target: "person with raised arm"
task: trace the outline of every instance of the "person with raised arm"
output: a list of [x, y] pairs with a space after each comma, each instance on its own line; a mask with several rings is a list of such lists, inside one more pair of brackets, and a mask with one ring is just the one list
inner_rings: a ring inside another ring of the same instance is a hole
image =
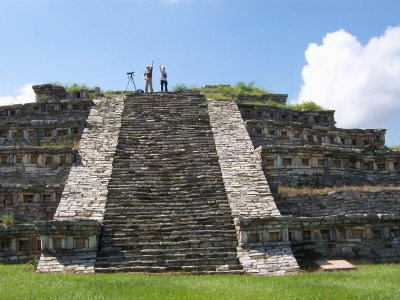
[[150, 88], [150, 92], [153, 93], [152, 77], [153, 65], [153, 61], [150, 67], [150, 65], [147, 65], [144, 73], [145, 87], [145, 93], [148, 93], [148, 89]]

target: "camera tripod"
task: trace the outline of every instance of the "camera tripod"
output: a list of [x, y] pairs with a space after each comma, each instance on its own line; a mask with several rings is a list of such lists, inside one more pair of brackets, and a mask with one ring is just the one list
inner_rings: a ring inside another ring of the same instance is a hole
[[127, 91], [129, 84], [129, 83], [133, 82], [132, 83], [135, 89], [135, 92], [137, 92], [137, 90], [134, 80], [134, 72], [127, 72], [128, 80], [128, 81], [125, 92]]

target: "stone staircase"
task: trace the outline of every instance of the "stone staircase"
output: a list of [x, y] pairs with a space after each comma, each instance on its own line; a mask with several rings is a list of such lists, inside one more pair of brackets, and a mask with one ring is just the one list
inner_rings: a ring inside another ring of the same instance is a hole
[[125, 100], [125, 109], [122, 116], [120, 133], [110, 183], [95, 267], [95, 272], [132, 271], [155, 272], [173, 271], [201, 273], [226, 272], [243, 272], [237, 256], [236, 248], [238, 244], [235, 228], [218, 161], [205, 98], [196, 93], [186, 93], [162, 94], [156, 93], [149, 95], [131, 94]]

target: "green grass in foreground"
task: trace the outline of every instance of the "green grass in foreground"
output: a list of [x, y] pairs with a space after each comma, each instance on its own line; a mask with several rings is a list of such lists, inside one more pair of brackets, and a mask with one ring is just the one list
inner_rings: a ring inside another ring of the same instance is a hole
[[323, 272], [307, 273], [293, 276], [271, 277], [236, 275], [215, 275], [205, 276], [183, 275], [109, 274], [82, 275], [64, 274], [42, 274], [26, 271], [27, 265], [0, 265], [0, 299], [400, 299], [400, 265], [363, 265], [354, 271]]

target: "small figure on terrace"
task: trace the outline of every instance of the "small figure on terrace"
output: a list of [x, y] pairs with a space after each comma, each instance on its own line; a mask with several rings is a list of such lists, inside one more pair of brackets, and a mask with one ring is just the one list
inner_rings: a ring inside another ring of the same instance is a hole
[[144, 75], [145, 85], [145, 93], [148, 93], [148, 90], [150, 86], [150, 92], [153, 93], [152, 76], [153, 67], [153, 63], [152, 61], [152, 65], [147, 65], [145, 71]]
[[165, 92], [168, 92], [168, 87], [167, 74], [166, 69], [164, 65], [159, 65], [160, 72], [160, 76], [161, 92], [163, 92], [165, 86]]

